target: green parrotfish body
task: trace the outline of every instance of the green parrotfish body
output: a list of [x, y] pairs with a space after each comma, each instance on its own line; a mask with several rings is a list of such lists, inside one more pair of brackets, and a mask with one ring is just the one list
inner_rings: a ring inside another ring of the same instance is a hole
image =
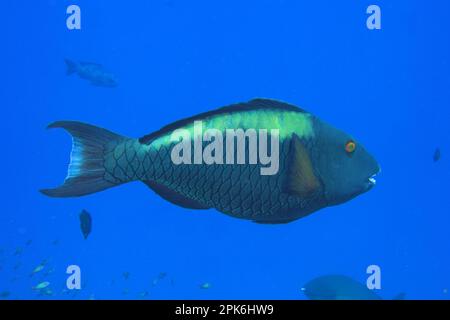
[[131, 181], [142, 181], [163, 198], [179, 206], [192, 209], [203, 209], [214, 208], [228, 215], [261, 223], [286, 223], [305, 216], [321, 208], [345, 202], [371, 189], [375, 183], [374, 176], [380, 171], [377, 162], [357, 141], [347, 134], [327, 124], [311, 114], [293, 105], [269, 99], [255, 99], [250, 101], [221, 108], [175, 122], [139, 139], [128, 138], [94, 126], [74, 121], [61, 121], [51, 124], [49, 128], [65, 128], [73, 137], [73, 145], [68, 174], [63, 185], [57, 188], [41, 190], [44, 194], [54, 197], [75, 197], [89, 194]]

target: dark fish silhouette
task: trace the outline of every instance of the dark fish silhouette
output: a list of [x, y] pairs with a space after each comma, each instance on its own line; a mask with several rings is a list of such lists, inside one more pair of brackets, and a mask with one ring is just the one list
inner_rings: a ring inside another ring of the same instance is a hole
[[87, 238], [91, 232], [92, 228], [92, 219], [90, 214], [85, 210], [83, 210], [80, 214], [79, 216], [80, 220], [80, 227], [82, 232], [85, 239], [87, 239]]
[[440, 160], [441, 156], [441, 152], [439, 148], [436, 148], [435, 152], [434, 153], [433, 158], [434, 162], [436, 162]]
[[117, 87], [117, 81], [115, 77], [112, 73], [106, 71], [102, 65], [94, 63], [86, 62], [77, 62], [67, 59], [65, 60], [67, 67], [67, 76], [75, 73], [81, 78], [90, 81], [92, 85], [96, 86], [107, 87]]
[[[312, 300], [381, 300], [382, 298], [373, 291], [368, 289], [366, 286], [356, 281], [349, 277], [340, 275], [326, 275], [314, 279], [307, 283], [302, 289], [302, 290], [307, 297]], [[394, 300], [403, 300], [405, 295], [403, 292], [394, 298]]]
[[14, 255], [17, 256], [22, 254], [23, 250], [23, 248], [19, 247], [18, 246], [15, 250]]

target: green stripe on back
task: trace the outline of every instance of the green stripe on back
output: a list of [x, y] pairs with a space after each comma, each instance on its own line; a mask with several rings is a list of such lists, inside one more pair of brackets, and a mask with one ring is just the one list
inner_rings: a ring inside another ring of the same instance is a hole
[[[308, 139], [314, 137], [314, 133], [312, 121], [312, 117], [309, 113], [283, 110], [274, 110], [266, 109], [264, 110], [254, 110], [241, 112], [227, 113], [216, 115], [202, 120], [203, 129], [203, 133], [209, 129], [216, 129], [225, 133], [225, 129], [253, 129], [257, 130], [262, 129], [267, 129], [270, 134], [270, 129], [279, 129], [280, 139], [283, 140], [295, 133], [301, 138]], [[170, 137], [173, 131], [156, 138], [151, 144], [152, 147], [158, 149], [163, 145], [167, 146], [171, 144]], [[193, 132], [194, 122], [178, 128], [188, 130], [193, 138]]]

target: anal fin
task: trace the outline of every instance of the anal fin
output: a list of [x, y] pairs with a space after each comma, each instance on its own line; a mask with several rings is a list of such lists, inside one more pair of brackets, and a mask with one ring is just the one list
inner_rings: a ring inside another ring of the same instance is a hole
[[164, 185], [153, 181], [143, 181], [144, 183], [160, 196], [164, 199], [176, 205], [184, 208], [193, 209], [210, 209], [207, 207], [194, 200], [188, 198], [182, 195], [177, 192], [172, 190]]
[[288, 219], [270, 220], [253, 220], [254, 223], [261, 224], [286, 224], [291, 222], [298, 219], [296, 218], [292, 219]]

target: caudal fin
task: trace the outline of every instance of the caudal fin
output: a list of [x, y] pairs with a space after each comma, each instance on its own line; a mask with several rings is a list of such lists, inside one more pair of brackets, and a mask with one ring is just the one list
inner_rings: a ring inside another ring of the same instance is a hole
[[108, 143], [115, 142], [119, 143], [127, 138], [104, 129], [80, 122], [72, 121], [58, 121], [49, 125], [48, 128], [62, 128], [68, 131], [72, 135], [73, 141], [70, 163], [68, 169], [68, 173], [63, 185], [53, 189], [47, 189], [39, 190], [44, 194], [51, 197], [75, 197], [94, 193], [114, 186], [115, 184], [104, 179], [105, 174], [104, 163], [104, 152]]
[[70, 75], [76, 72], [77, 70], [77, 63], [68, 59], [65, 59], [66, 67], [67, 65], [66, 74], [69, 75]]

